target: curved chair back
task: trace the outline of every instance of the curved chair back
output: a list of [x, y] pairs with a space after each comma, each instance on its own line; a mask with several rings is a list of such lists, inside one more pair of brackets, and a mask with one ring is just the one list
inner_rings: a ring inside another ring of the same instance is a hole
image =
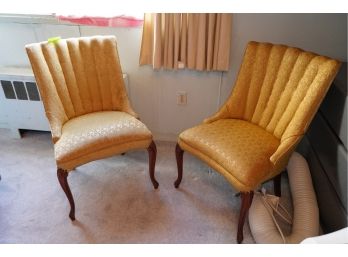
[[282, 140], [290, 137], [303, 135], [307, 129], [309, 124], [317, 110], [338, 70], [340, 65], [338, 61], [301, 50], [301, 49], [280, 45], [275, 45], [268, 43], [264, 43], [250, 42], [247, 47], [234, 89], [230, 97], [227, 102], [227, 107], [232, 117], [249, 121], [262, 127], [275, 136]]
[[27, 45], [26, 48], [41, 95], [54, 137], [59, 133], [59, 128], [68, 120], [77, 116], [93, 112], [102, 111], [124, 111], [136, 116], [130, 106], [125, 88], [117, 49], [116, 40], [114, 36], [96, 36], [92, 37], [87, 37], [64, 39], [59, 40], [53, 43], [47, 42], [36, 43]]

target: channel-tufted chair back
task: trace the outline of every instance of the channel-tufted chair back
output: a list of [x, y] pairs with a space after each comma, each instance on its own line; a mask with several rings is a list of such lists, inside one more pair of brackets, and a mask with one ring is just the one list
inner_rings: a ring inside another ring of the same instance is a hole
[[281, 166], [285, 166], [290, 154], [305, 133], [341, 64], [333, 59], [307, 52], [297, 48], [280, 45], [274, 45], [269, 43], [249, 42], [247, 46], [241, 67], [233, 90], [229, 98], [214, 117], [206, 120], [207, 122], [223, 118], [229, 118], [246, 120], [263, 128], [279, 139], [281, 143], [276, 152], [271, 156], [271, 160], [279, 170]]
[[267, 43], [250, 42], [247, 47], [244, 58], [233, 93], [227, 103], [227, 107], [230, 113], [231, 117], [250, 121], [264, 128], [269, 132], [273, 133], [279, 139], [286, 137], [303, 134], [319, 106], [319, 104], [325, 95], [338, 68], [338, 61], [313, 54], [296, 48], [279, 45], [274, 45]]
[[59, 138], [59, 129], [66, 121], [78, 116], [94, 112], [103, 111], [121, 111], [126, 112], [134, 116], [137, 116], [130, 106], [125, 88], [120, 64], [115, 37], [111, 36], [97, 36], [93, 37], [84, 37], [78, 38], [62, 39], [54, 43], [44, 42], [27, 45], [26, 48], [37, 82], [45, 108], [47, 116], [50, 122], [54, 142]]

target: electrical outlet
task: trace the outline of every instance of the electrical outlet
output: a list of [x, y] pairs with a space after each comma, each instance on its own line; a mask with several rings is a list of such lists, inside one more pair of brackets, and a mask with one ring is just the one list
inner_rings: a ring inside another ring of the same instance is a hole
[[178, 69], [184, 69], [185, 68], [185, 64], [183, 62], [179, 61], [178, 64]]
[[177, 105], [186, 105], [187, 103], [187, 93], [183, 91], [181, 91], [177, 93]]

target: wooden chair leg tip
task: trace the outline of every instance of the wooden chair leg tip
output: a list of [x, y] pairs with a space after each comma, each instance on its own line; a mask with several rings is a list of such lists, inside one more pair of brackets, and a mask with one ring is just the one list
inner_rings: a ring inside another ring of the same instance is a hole
[[175, 188], [178, 188], [180, 184], [180, 182], [176, 181], [174, 183]]
[[73, 221], [75, 221], [75, 215], [69, 214], [70, 219]]
[[159, 183], [156, 181], [153, 182], [154, 189], [157, 189], [159, 187]]

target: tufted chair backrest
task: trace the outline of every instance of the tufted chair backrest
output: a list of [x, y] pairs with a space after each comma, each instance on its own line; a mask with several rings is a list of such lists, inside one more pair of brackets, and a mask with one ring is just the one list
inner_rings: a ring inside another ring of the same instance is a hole
[[280, 140], [280, 145], [270, 159], [273, 166], [274, 173], [270, 173], [270, 178], [285, 168], [292, 153], [302, 138], [319, 107], [340, 67], [339, 61], [307, 52], [297, 48], [267, 43], [249, 42], [241, 65], [235, 85], [228, 99], [216, 114], [205, 120], [205, 124], [221, 119], [242, 119], [253, 123], [263, 128]]
[[338, 61], [295, 48], [282, 45], [276, 45], [265, 43], [250, 42], [247, 47], [234, 89], [226, 104], [226, 106], [231, 117], [247, 120], [262, 127], [275, 136], [282, 140], [292, 136], [303, 135], [316, 112], [339, 68], [340, 64]]
[[41, 94], [47, 116], [50, 123], [54, 142], [59, 138], [62, 125], [68, 120], [77, 116], [93, 112], [104, 111], [123, 111], [135, 116], [136, 115], [130, 106], [125, 88], [117, 48], [115, 36], [95, 36], [93, 37], [87, 37], [64, 39], [59, 40], [54, 43], [45, 42], [30, 44], [26, 46], [27, 53]]

